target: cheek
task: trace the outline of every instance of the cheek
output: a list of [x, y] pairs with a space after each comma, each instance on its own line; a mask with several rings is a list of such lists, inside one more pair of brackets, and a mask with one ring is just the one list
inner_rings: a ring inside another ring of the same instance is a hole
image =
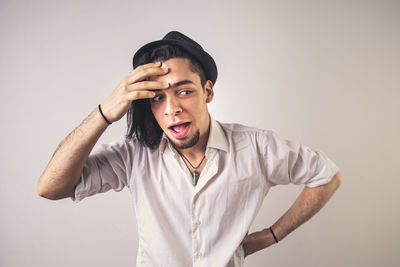
[[202, 114], [207, 108], [207, 104], [206, 103], [201, 101], [198, 99], [193, 99], [193, 100], [186, 102], [185, 105], [186, 110], [190, 110], [191, 113], [194, 113], [198, 115]]
[[187, 99], [181, 103], [182, 106], [189, 110], [196, 110], [203, 109], [203, 105], [205, 104], [205, 102], [203, 103], [203, 99], [197, 96], [196, 97], [192, 97]]

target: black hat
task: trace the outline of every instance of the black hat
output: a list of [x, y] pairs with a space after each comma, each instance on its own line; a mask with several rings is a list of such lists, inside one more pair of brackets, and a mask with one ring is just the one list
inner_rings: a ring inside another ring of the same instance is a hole
[[139, 59], [146, 53], [151, 51], [160, 46], [165, 45], [175, 45], [181, 48], [196, 59], [202, 66], [206, 76], [206, 80], [211, 80], [214, 85], [218, 75], [217, 71], [217, 67], [215, 62], [211, 56], [196, 42], [190, 38], [179, 32], [175, 31], [172, 31], [164, 36], [162, 40], [154, 41], [147, 44], [140, 48], [135, 54], [133, 58], [133, 67], [135, 68], [141, 64]]

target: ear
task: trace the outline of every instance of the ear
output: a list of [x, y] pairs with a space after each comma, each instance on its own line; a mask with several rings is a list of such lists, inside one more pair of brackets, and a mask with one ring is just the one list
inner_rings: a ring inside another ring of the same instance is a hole
[[204, 87], [205, 92], [206, 96], [206, 103], [210, 103], [212, 100], [214, 96], [213, 85], [213, 83], [209, 80], [207, 80]]

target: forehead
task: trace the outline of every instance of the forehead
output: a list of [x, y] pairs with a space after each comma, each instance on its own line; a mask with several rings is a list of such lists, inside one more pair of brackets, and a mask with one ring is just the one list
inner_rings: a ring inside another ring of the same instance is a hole
[[153, 76], [150, 80], [165, 82], [172, 84], [182, 80], [189, 80], [196, 84], [199, 83], [200, 85], [200, 78], [198, 74], [194, 72], [190, 69], [190, 63], [189, 59], [183, 58], [172, 58], [162, 62], [162, 67], [168, 68], [168, 73], [164, 75], [158, 76]]

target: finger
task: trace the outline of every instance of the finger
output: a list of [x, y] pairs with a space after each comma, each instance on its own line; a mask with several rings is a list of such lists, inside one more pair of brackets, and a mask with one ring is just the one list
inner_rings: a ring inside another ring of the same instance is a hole
[[152, 62], [145, 64], [139, 66], [134, 69], [133, 71], [138, 70], [145, 69], [151, 67], [160, 67], [162, 64], [162, 62], [158, 61], [156, 62]]
[[138, 82], [127, 86], [127, 90], [128, 92], [138, 90], [161, 90], [166, 89], [169, 87], [169, 83], [166, 83], [154, 81], [145, 81], [141, 82]]
[[130, 84], [147, 79], [153, 76], [157, 76], [164, 75], [168, 73], [168, 68], [166, 67], [161, 67], [153, 66], [151, 67], [145, 68], [133, 71], [132, 73], [128, 75], [128, 79], [127, 80], [128, 84]]
[[152, 62], [150, 63], [146, 63], [148, 64], [141, 65], [135, 68], [126, 75], [129, 76], [130, 76], [136, 72], [137, 72], [143, 69], [154, 67], [161, 67], [162, 63], [163, 62]]
[[156, 62], [152, 62], [145, 64], [139, 66], [133, 69], [129, 74], [130, 74], [136, 71], [136, 72], [141, 70], [144, 69], [154, 67], [161, 67], [162, 63], [163, 62], [158, 61]]
[[151, 98], [155, 97], [156, 93], [155, 92], [143, 90], [144, 91], [134, 91], [127, 94], [126, 96], [128, 100], [133, 101], [138, 99], [142, 99]]

